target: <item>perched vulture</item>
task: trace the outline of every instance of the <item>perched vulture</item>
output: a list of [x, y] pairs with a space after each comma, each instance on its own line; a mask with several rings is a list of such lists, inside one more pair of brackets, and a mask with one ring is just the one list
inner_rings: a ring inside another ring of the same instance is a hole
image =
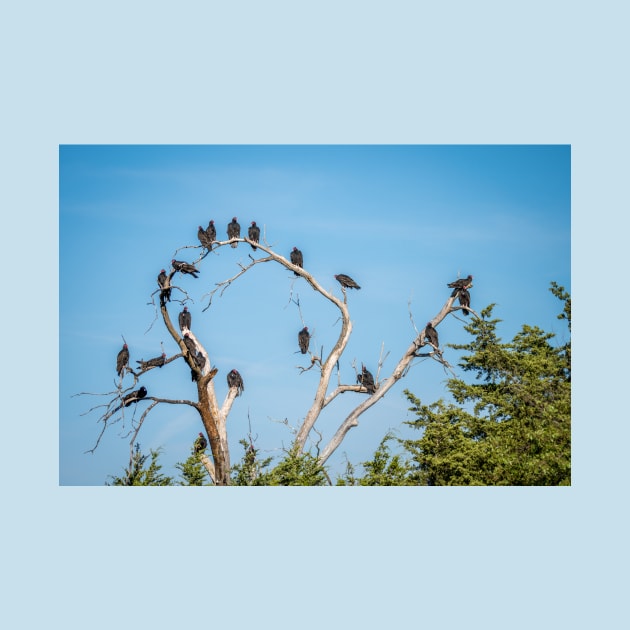
[[183, 340], [191, 356], [191, 357], [195, 358], [197, 353], [197, 350], [196, 345], [192, 338], [186, 333], [184, 336]]
[[240, 396], [244, 390], [244, 386], [242, 378], [240, 374], [236, 369], [232, 369], [227, 376], [227, 382], [229, 388], [238, 388], [237, 396]]
[[203, 226], [199, 226], [198, 229], [198, 238], [200, 242], [203, 247], [209, 250], [211, 249], [211, 242], [208, 238], [207, 232], [201, 227]]
[[135, 362], [139, 364], [141, 370], [149, 369], [147, 368], [157, 367], [161, 368], [165, 364], [166, 358], [166, 354], [164, 352], [161, 356], [146, 361], [140, 360]]
[[336, 280], [340, 283], [342, 287], [360, 289], [361, 287], [350, 277], [344, 274], [339, 274], [334, 276]]
[[[303, 255], [301, 251], [297, 247], [293, 247], [293, 249], [290, 254], [291, 263], [303, 269]], [[293, 273], [297, 276], [300, 275], [296, 272]]]
[[167, 276], [167, 274], [163, 268], [157, 278], [158, 284], [161, 290], [160, 295], [160, 302], [161, 306], [164, 306], [166, 301], [170, 301], [171, 292], [170, 283], [171, 276]]
[[439, 348], [439, 342], [437, 330], [433, 326], [431, 322], [427, 322], [425, 330], [425, 337], [431, 344], [437, 348]]
[[[251, 225], [248, 229], [248, 239], [256, 243], [259, 243], [260, 233], [260, 228], [257, 226], [255, 221], [252, 221]], [[255, 251], [257, 249], [255, 245], [252, 245], [252, 247]]]
[[178, 261], [174, 259], [171, 261], [173, 267], [175, 271], [178, 271], [184, 274], [189, 274], [196, 278], [199, 271], [194, 265], [182, 261]]
[[255, 460], [257, 451], [254, 447], [250, 442], [250, 446], [247, 449], [244, 457], [245, 461], [245, 463], [251, 466], [255, 464]]
[[[205, 366], [206, 360], [205, 356], [199, 350], [195, 356], [195, 361], [199, 369], [199, 370], [203, 370], [204, 366]], [[196, 382], [198, 379], [196, 372], [191, 368], [191, 378], [193, 382]]]
[[[237, 221], [237, 217], [233, 217], [232, 221], [228, 224], [227, 229], [228, 239], [240, 238], [240, 225]], [[230, 247], [236, 248], [238, 244], [237, 242], [233, 242]]]
[[466, 289], [472, 285], [473, 276], [468, 274], [467, 278], [462, 279], [458, 279], [452, 282], [447, 284], [448, 287], [454, 289], [452, 293], [451, 292], [451, 297], [456, 297], [458, 290], [462, 289]]
[[123, 406], [127, 407], [143, 398], [147, 395], [147, 389], [143, 386], [137, 390], [133, 391], [122, 398]]
[[470, 307], [470, 292], [465, 288], [459, 289], [459, 302], [462, 307], [462, 311], [463, 315], [468, 316], [469, 312], [466, 307]]
[[357, 382], [365, 387], [369, 394], [373, 394], [376, 390], [374, 379], [372, 374], [368, 371], [366, 367], [362, 364], [362, 373], [357, 375]]
[[127, 344], [125, 343], [122, 348], [117, 355], [116, 370], [119, 377], [123, 375], [125, 368], [127, 368], [129, 363], [129, 352]]
[[180, 330], [183, 331], [185, 328], [189, 330], [191, 329], [191, 314], [188, 310], [186, 305], [181, 313], [180, 311], [178, 318]]
[[302, 354], [306, 354], [308, 351], [310, 340], [310, 335], [308, 331], [308, 327], [305, 326], [302, 330], [299, 331], [298, 336], [298, 342], [300, 350]]
[[209, 245], [207, 249], [211, 249], [212, 245], [213, 242], [216, 241], [216, 229], [214, 224], [214, 220], [210, 220], [207, 228], [206, 229], [206, 233]]
[[200, 432], [194, 443], [194, 449], [196, 453], [202, 453], [207, 447], [207, 441], [203, 434]]

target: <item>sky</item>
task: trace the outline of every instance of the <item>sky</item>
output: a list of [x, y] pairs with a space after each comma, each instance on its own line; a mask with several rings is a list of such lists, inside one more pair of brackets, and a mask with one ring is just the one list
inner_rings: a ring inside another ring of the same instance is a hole
[[[387, 377], [415, 336], [412, 320], [419, 329], [436, 315], [449, 296], [448, 281], [473, 274], [472, 307], [478, 311], [494, 302], [500, 335], [506, 342], [526, 323], [556, 333], [558, 344], [567, 340], [569, 331], [556, 317], [562, 305], [548, 290], [551, 280], [571, 290], [571, 147], [551, 145], [60, 145], [59, 150], [59, 481], [60, 485], [101, 485], [122, 473], [128, 461], [133, 407], [118, 423], [110, 425], [92, 454], [101, 429], [99, 404], [109, 400], [116, 387], [115, 360], [125, 338], [132, 362], [179, 351], [151, 304], [158, 272], [174, 258], [193, 262], [200, 254], [197, 229], [214, 219], [219, 239], [226, 239], [226, 224], [236, 215], [244, 231], [255, 220], [272, 249], [287, 258], [294, 245], [304, 252], [304, 266], [324, 287], [341, 296], [334, 274], [347, 273], [363, 287], [347, 295], [354, 332], [339, 365], [341, 383], [355, 383], [354, 365], [364, 363], [375, 375], [381, 351], [385, 357], [379, 378]], [[227, 421], [233, 463], [242, 455], [239, 440], [252, 438], [262, 457], [280, 458], [311, 404], [317, 381], [315, 371], [299, 373], [309, 363], [297, 351], [297, 331], [308, 324], [312, 347], [329, 352], [341, 328], [336, 309], [300, 279], [274, 263], [255, 266], [208, 306], [209, 292], [259, 253], [242, 243], [235, 249], [225, 247], [201, 261], [199, 278], [176, 278], [186, 293], [195, 331], [219, 371], [214, 383], [220, 403], [227, 393], [226, 373], [236, 367], [246, 383]], [[420, 361], [382, 400], [362, 416], [326, 465], [332, 478], [370, 458], [387, 431], [402, 437], [418, 437], [404, 422], [414, 419], [402, 390], [408, 389], [426, 403], [449, 397], [444, 384], [449, 375], [436, 361]], [[160, 448], [164, 473], [176, 475], [175, 463], [185, 461], [202, 422], [189, 406], [163, 405], [151, 412], [137, 437], [143, 451]], [[152, 396], [194, 399], [197, 390], [181, 359], [140, 378]], [[325, 445], [345, 417], [365, 396], [346, 392], [321, 414], [310, 444], [312, 454]], [[445, 355], [457, 375], [468, 378], [457, 365], [459, 353], [445, 345], [468, 340], [461, 320], [449, 316], [438, 328]], [[179, 292], [168, 308], [175, 321], [185, 294]]]

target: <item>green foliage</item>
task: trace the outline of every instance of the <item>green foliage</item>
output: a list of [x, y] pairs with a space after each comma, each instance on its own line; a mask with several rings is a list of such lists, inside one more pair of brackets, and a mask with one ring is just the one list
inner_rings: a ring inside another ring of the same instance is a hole
[[298, 448], [295, 444], [275, 466], [271, 468], [272, 458], [268, 458], [262, 461], [258, 459], [258, 452], [244, 440], [239, 441], [244, 447], [245, 453], [241, 462], [232, 467], [232, 485], [280, 486], [314, 486], [329, 485], [327, 473], [315, 457], [308, 453], [300, 453]]
[[[158, 462], [158, 459], [161, 449], [154, 450], [150, 449], [150, 455], [146, 455], [141, 452], [139, 444], [136, 443], [131, 465], [131, 470], [125, 470], [124, 477], [109, 476], [113, 483], [106, 483], [106, 485], [121, 486], [169, 486], [174, 485], [171, 477], [163, 475], [160, 471], [162, 467]], [[145, 469], [145, 465], [150, 456], [150, 464]]]
[[176, 484], [182, 486], [204, 486], [213, 485], [207, 470], [200, 459], [200, 454], [196, 452], [194, 447], [192, 447], [190, 456], [184, 462], [178, 463], [174, 466], [180, 471], [180, 477]]
[[[411, 454], [414, 470], [412, 477], [416, 483], [434, 485], [570, 485], [570, 341], [558, 348], [550, 343], [554, 335], [526, 324], [510, 343], [502, 343], [495, 333], [498, 320], [489, 319], [492, 313], [491, 306], [482, 311], [483, 319], [471, 321], [465, 328], [474, 337], [468, 344], [451, 346], [468, 352], [460, 364], [464, 371], [473, 372], [478, 382], [469, 384], [460, 379], [451, 379], [447, 386], [457, 404], [447, 404], [442, 400], [427, 406], [410, 393], [406, 392], [418, 419], [407, 424], [424, 431], [421, 439], [404, 441], [404, 448]], [[560, 319], [565, 319], [570, 328], [570, 298], [561, 286], [552, 285], [552, 292], [565, 303]]]
[[252, 445], [243, 439], [238, 442], [244, 447], [244, 453], [242, 461], [232, 466], [231, 473], [231, 485], [246, 486], [268, 485], [265, 482], [265, 475], [261, 473], [269, 466], [272, 461], [271, 457], [261, 460], [258, 457], [258, 451]]
[[397, 439], [389, 432], [383, 439], [376, 450], [372, 459], [361, 464], [366, 474], [362, 477], [356, 477], [354, 467], [348, 461], [346, 473], [337, 479], [336, 485], [343, 486], [347, 485], [366, 486], [386, 486], [411, 485], [409, 476], [412, 469], [399, 453], [392, 455], [388, 442]]

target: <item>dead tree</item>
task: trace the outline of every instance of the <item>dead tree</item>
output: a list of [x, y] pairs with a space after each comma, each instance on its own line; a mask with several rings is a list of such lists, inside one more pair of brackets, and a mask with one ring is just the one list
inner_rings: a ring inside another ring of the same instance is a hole
[[[250, 262], [245, 265], [239, 264], [240, 270], [233, 276], [220, 282], [205, 296], [208, 302], [203, 311], [209, 309], [216, 294], [222, 295], [225, 290], [256, 265], [263, 263], [278, 263], [297, 276], [302, 277], [311, 288], [333, 304], [339, 312], [341, 325], [337, 340], [327, 356], [314, 357], [310, 369], [319, 369], [319, 378], [313, 402], [296, 429], [295, 442], [299, 452], [303, 452], [321, 412], [341, 394], [352, 391], [361, 395], [361, 401], [341, 423], [328, 443], [318, 451], [318, 460], [322, 465], [340, 445], [350, 429], [358, 425], [358, 418], [385, 396], [395, 383], [406, 375], [417, 357], [430, 357], [450, 369], [440, 350], [425, 339], [425, 330], [418, 331], [414, 326], [414, 337], [389, 376], [379, 379], [382, 360], [379, 364], [375, 387], [365, 398], [366, 388], [359, 383], [346, 384], [340, 383], [329, 393], [331, 377], [350, 339], [352, 327], [345, 286], [341, 285], [342, 299], [327, 290], [303, 267], [276, 253], [264, 238], [262, 242], [256, 242], [257, 251], [265, 255], [255, 258], [249, 253]], [[197, 389], [197, 400], [176, 400], [147, 396], [142, 400], [153, 401], [134, 424], [130, 443], [132, 448], [144, 420], [150, 411], [160, 404], [186, 404], [197, 410], [207, 434], [212, 458], [204, 456], [203, 461], [215, 485], [230, 485], [230, 457], [227, 435], [227, 420], [239, 391], [237, 387], [230, 387], [224, 401], [219, 405], [214, 386], [214, 379], [219, 369], [212, 365], [210, 353], [193, 332], [187, 329], [183, 332], [172, 323], [166, 301], [160, 299], [159, 312], [165, 326], [181, 352], [166, 360], [165, 364], [181, 358], [187, 363], [195, 378]], [[435, 328], [450, 313], [460, 310], [461, 306], [453, 306], [457, 295], [451, 295], [430, 322]], [[114, 408], [124, 393], [121, 386], [99, 420], [104, 424], [99, 440], [114, 415]], [[248, 238], [233, 238], [229, 240], [213, 242], [213, 254], [227, 245], [233, 246], [238, 241], [253, 244]], [[134, 387], [145, 370], [136, 371], [130, 370], [134, 377]], [[207, 254], [206, 250], [193, 265], [198, 265]], [[184, 333], [189, 336], [188, 343], [181, 337]], [[171, 290], [178, 290], [177, 285], [171, 283]], [[159, 288], [151, 297], [154, 304], [154, 295], [161, 293]], [[424, 347], [431, 348], [425, 352], [419, 352]], [[198, 360], [199, 353], [205, 361]]]

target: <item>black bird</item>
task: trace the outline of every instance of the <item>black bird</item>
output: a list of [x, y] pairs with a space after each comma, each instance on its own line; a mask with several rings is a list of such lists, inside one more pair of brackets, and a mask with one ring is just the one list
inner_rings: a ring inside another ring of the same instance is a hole
[[237, 396], [240, 396], [244, 390], [243, 380], [240, 374], [236, 369], [232, 369], [227, 376], [227, 382], [229, 388], [237, 388]]
[[468, 316], [469, 312], [466, 307], [470, 307], [470, 292], [465, 288], [459, 289], [459, 302], [462, 307], [462, 311], [463, 315]]
[[211, 242], [208, 237], [207, 231], [203, 229], [201, 225], [199, 226], [198, 227], [198, 238], [200, 242], [203, 247], [209, 250], [211, 249]]
[[[195, 361], [200, 371], [202, 371], [206, 363], [206, 359], [204, 355], [199, 350], [195, 356]], [[196, 382], [199, 379], [195, 371], [195, 370], [191, 369], [191, 375], [192, 381]]]
[[454, 289], [452, 293], [451, 292], [451, 297], [455, 297], [459, 289], [465, 289], [469, 288], [472, 284], [473, 276], [468, 274], [467, 278], [462, 279], [458, 279], [452, 282], [447, 284], [448, 287]]
[[202, 453], [207, 447], [207, 441], [203, 434], [200, 432], [194, 443], [194, 449], [196, 453]]
[[206, 229], [206, 233], [209, 245], [208, 249], [212, 249], [212, 243], [217, 240], [216, 239], [216, 229], [214, 224], [214, 220], [210, 220], [207, 228]]
[[[228, 224], [227, 229], [228, 239], [240, 238], [240, 225], [237, 221], [237, 217], [233, 217], [232, 221]], [[233, 242], [230, 247], [236, 248], [238, 244], [237, 242]]]
[[[293, 249], [290, 254], [291, 263], [303, 269], [303, 255], [301, 251], [297, 247], [293, 247]], [[293, 273], [297, 276], [300, 275], [296, 272]]]
[[166, 354], [164, 352], [161, 356], [146, 361], [140, 360], [135, 362], [139, 364], [141, 370], [149, 369], [147, 368], [157, 367], [161, 368], [165, 364], [166, 358]]
[[425, 330], [425, 337], [431, 344], [437, 348], [439, 348], [439, 342], [437, 330], [433, 326], [431, 322], [427, 322]]
[[185, 305], [183, 311], [179, 313], [178, 319], [181, 332], [185, 328], [189, 330], [191, 329], [191, 314]]
[[193, 359], [196, 357], [197, 352], [197, 348], [195, 343], [191, 337], [190, 337], [188, 333], [184, 334], [183, 340], [190, 354]]
[[170, 282], [172, 275], [167, 275], [163, 268], [157, 278], [158, 284], [161, 290], [160, 293], [160, 302], [161, 306], [164, 306], [166, 301], [170, 301], [171, 291]]
[[178, 261], [174, 259], [171, 261], [173, 267], [175, 271], [178, 271], [184, 274], [189, 274], [196, 278], [198, 277], [199, 270], [193, 265], [182, 261]]
[[133, 391], [122, 398], [122, 402], [125, 407], [127, 407], [143, 398], [147, 395], [147, 389], [143, 386], [137, 390]]
[[125, 342], [122, 348], [117, 355], [116, 370], [119, 377], [123, 375], [125, 368], [127, 368], [129, 363], [129, 352], [128, 347]]
[[308, 351], [310, 340], [310, 335], [308, 331], [308, 327], [305, 326], [302, 330], [299, 331], [298, 336], [298, 342], [300, 350], [302, 354], [306, 354]]
[[[257, 226], [255, 221], [252, 221], [251, 225], [248, 229], [248, 239], [256, 243], [259, 243], [260, 233], [260, 228]], [[255, 245], [252, 245], [253, 250], [257, 249]]]
[[334, 276], [336, 280], [340, 283], [342, 287], [360, 289], [361, 287], [350, 277], [344, 274], [339, 274]]
[[369, 394], [373, 394], [376, 390], [374, 379], [372, 374], [368, 371], [366, 367], [362, 364], [362, 373], [357, 375], [357, 382], [365, 387]]

